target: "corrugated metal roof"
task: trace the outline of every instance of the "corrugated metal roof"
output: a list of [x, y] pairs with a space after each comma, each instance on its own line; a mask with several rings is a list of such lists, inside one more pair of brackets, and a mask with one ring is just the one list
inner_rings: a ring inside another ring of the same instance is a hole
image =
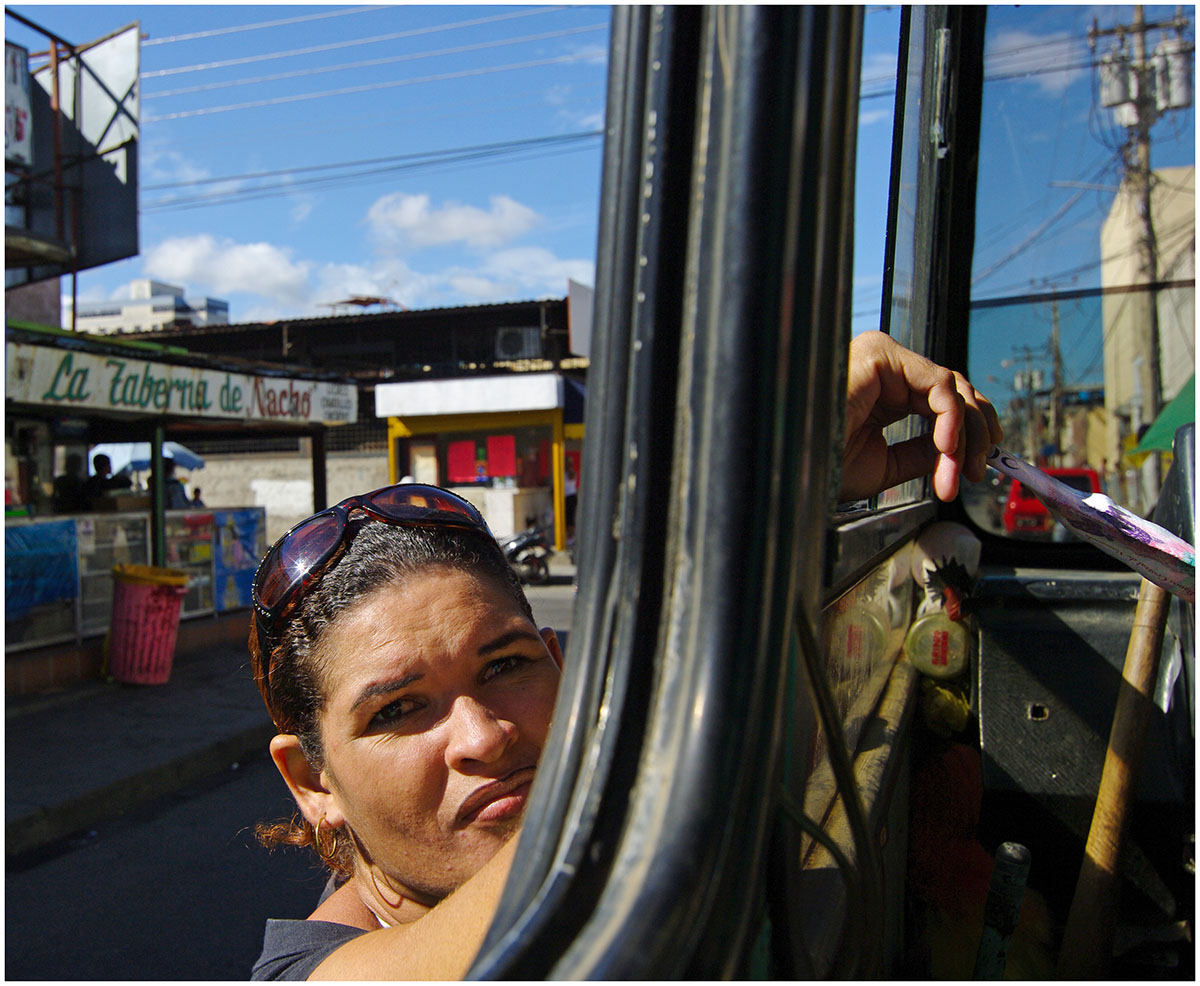
[[38, 324], [12, 321], [6, 323], [6, 338], [78, 351], [119, 355], [127, 358], [224, 370], [262, 376], [353, 383], [353, 379], [346, 374], [324, 369], [293, 364], [282, 364], [227, 355], [193, 352], [182, 347], [119, 335], [101, 334], [67, 330]]
[[284, 317], [270, 321], [236, 322], [183, 327], [136, 333], [122, 333], [127, 337], [160, 337], [181, 334], [204, 334], [237, 329], [263, 328], [284, 325], [292, 326], [322, 324], [329, 325], [341, 325], [382, 321], [395, 322], [418, 321], [427, 316], [445, 316], [457, 313], [478, 313], [526, 308], [547, 304], [566, 305], [568, 299], [564, 297], [558, 297], [451, 307], [352, 313], [341, 315], [328, 315]]

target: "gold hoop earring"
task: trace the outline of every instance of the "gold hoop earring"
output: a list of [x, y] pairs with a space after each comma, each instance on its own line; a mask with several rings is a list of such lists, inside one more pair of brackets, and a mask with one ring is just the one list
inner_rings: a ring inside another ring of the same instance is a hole
[[332, 833], [332, 843], [327, 850], [322, 846], [321, 840], [322, 826], [325, 821], [324, 815], [314, 828], [313, 840], [315, 849], [322, 860], [328, 862], [333, 860], [336, 856], [338, 851], [340, 838], [340, 829], [332, 828], [324, 830]]

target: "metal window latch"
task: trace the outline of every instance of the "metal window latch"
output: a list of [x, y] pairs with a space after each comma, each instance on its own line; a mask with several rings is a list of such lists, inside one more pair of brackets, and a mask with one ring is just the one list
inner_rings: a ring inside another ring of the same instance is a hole
[[931, 139], [934, 145], [938, 160], [944, 159], [949, 149], [946, 134], [948, 118], [950, 58], [949, 54], [951, 30], [941, 29], [937, 30], [934, 71], [934, 117], [931, 128]]

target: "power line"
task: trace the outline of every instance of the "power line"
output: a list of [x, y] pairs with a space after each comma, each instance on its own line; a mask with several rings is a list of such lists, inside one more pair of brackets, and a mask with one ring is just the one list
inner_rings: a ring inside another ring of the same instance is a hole
[[513, 12], [475, 19], [408, 30], [385, 35], [380, 35], [284, 51], [270, 52], [263, 54], [214, 62], [157, 70], [141, 73], [140, 78], [147, 79], [245, 64], [254, 62], [322, 52], [373, 43], [378, 43], [490, 23], [562, 10], [563, 6], [544, 8], [524, 9]]
[[143, 39], [141, 43], [143, 47], [177, 42], [265, 28], [282, 26], [319, 19], [360, 13], [386, 10], [398, 5], [380, 5], [336, 10], [291, 18], [253, 24], [214, 29], [156, 39]]
[[[419, 106], [406, 106], [401, 109], [389, 108], [386, 112], [340, 113], [306, 118], [306, 126], [312, 131], [321, 133], [326, 137], [340, 133], [362, 134], [362, 123], [367, 122], [377, 130], [392, 124], [399, 124], [433, 117], [442, 122], [452, 118], [495, 114], [507, 110], [521, 110], [527, 112], [544, 107], [545, 86], [510, 92], [494, 92], [477, 98], [421, 101]], [[260, 143], [264, 137], [276, 134], [296, 135], [295, 123], [273, 125], [251, 124], [244, 127], [230, 127], [221, 123], [219, 137], [226, 146], [238, 138], [249, 137]], [[193, 127], [191, 131], [171, 136], [171, 148], [198, 143], [211, 144], [215, 135]], [[595, 95], [582, 96], [590, 108], [595, 106]], [[599, 115], [603, 115], [602, 92]], [[554, 108], [565, 111], [565, 104]], [[576, 117], [583, 115], [577, 110]]]
[[332, 164], [308, 166], [201, 180], [156, 188], [257, 180], [269, 177], [288, 179], [291, 175], [321, 170], [359, 168], [344, 174], [319, 176], [299, 181], [284, 180], [229, 192], [195, 196], [179, 196], [146, 203], [142, 207], [142, 212], [159, 211], [191, 205], [212, 205], [267, 197], [272, 194], [284, 194], [301, 188], [319, 185], [341, 184], [359, 179], [435, 166], [502, 157], [531, 149], [553, 150], [595, 139], [603, 135], [602, 129], [465, 147]]
[[[1135, 254], [1138, 248], [1136, 244], [1122, 246], [1117, 251], [1083, 263], [1074, 267], [1055, 272], [1050, 277], [1055, 280], [1069, 279], [1073, 280], [1084, 274], [1097, 270], [1105, 264], [1127, 259]], [[1009, 290], [1025, 282], [1017, 282], [1017, 285], [1006, 285], [991, 289], [1002, 294], [986, 298], [972, 300], [972, 305], [983, 305], [998, 300], [1004, 301], [1006, 296], [1001, 293]], [[1178, 233], [1185, 234], [1194, 228], [1189, 217], [1164, 231], [1164, 236], [1172, 236]], [[1078, 289], [1084, 294], [1096, 291], [1124, 291], [1125, 288], [1111, 287], [1107, 289]], [[1065, 293], [1059, 297], [1071, 296]]]
[[416, 78], [369, 84], [259, 100], [153, 116], [143, 117], [143, 123], [153, 123], [245, 109], [302, 101], [329, 96], [369, 92], [396, 87], [477, 76], [501, 72], [588, 60], [595, 57], [594, 53], [587, 52], [505, 65], [463, 70]]
[[494, 158], [503, 156], [516, 162], [580, 152], [588, 148], [581, 146], [552, 147], [533, 151], [521, 149], [508, 155], [491, 154], [465, 155], [459, 158], [432, 160], [344, 176], [333, 176], [296, 183], [282, 183], [262, 190], [250, 189], [220, 197], [200, 196], [188, 199], [172, 199], [160, 204], [152, 203], [141, 208], [141, 214], [182, 211], [282, 197], [298, 192], [306, 192], [313, 184], [331, 188], [352, 184], [366, 185], [388, 180], [395, 171], [413, 173], [436, 168], [440, 174], [488, 164]]
[[[976, 253], [1006, 238], [1026, 225], [1026, 214], [1040, 215], [1049, 206], [1050, 196], [1045, 194], [1002, 221], [978, 233], [976, 239]], [[1079, 178], [1089, 178], [1094, 181], [1105, 174], [1111, 168], [1114, 158], [1110, 156], [1101, 160], [1087, 163], [1078, 172]]]
[[143, 192], [237, 181], [247, 181], [290, 174], [355, 167], [408, 160], [419, 160], [439, 156], [486, 150], [494, 150], [539, 144], [569, 142], [602, 135], [603, 130], [591, 130], [559, 135], [555, 135], [428, 151], [325, 164], [303, 166], [159, 184], [142, 186]]
[[402, 55], [323, 67], [301, 69], [288, 72], [250, 78], [213, 83], [151, 93], [142, 93], [142, 101], [225, 88], [353, 69], [363, 69], [381, 65], [432, 57], [437, 57], [543, 40], [548, 40], [607, 28], [607, 23], [601, 23], [556, 31], [505, 39], [501, 39], [429, 51], [409, 53]]

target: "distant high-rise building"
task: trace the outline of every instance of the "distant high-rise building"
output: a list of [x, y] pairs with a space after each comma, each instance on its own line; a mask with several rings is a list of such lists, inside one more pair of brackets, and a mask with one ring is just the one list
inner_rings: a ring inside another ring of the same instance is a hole
[[[74, 325], [78, 330], [104, 334], [165, 330], [174, 327], [195, 327], [228, 323], [228, 301], [208, 297], [186, 298], [182, 287], [146, 279], [133, 281], [130, 299], [101, 302], [79, 302]], [[69, 325], [69, 312], [64, 312], [64, 319]]]

